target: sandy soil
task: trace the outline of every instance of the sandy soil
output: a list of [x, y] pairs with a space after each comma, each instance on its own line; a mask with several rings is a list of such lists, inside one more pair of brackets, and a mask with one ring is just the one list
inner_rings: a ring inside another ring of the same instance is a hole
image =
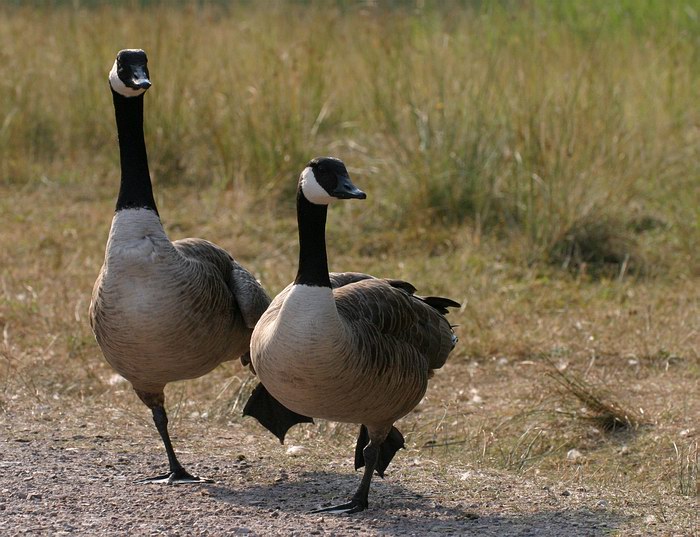
[[307, 442], [294, 457], [246, 420], [226, 426], [208, 424], [200, 429], [196, 420], [181, 419], [173, 429], [174, 442], [185, 466], [195, 474], [216, 479], [212, 485], [141, 485], [134, 480], [164, 470], [165, 457], [155, 431], [149, 431], [145, 416], [124, 416], [119, 410], [99, 412], [105, 418], [96, 424], [93, 411], [77, 408], [61, 415], [7, 411], [0, 419], [0, 535], [52, 534], [113, 535], [396, 535], [573, 536], [674, 534], [652, 513], [645, 512], [644, 500], [627, 494], [624, 502], [616, 502], [617, 490], [599, 491], [549, 483], [544, 480], [444, 463], [430, 453], [411, 447], [398, 455], [384, 480], [376, 478], [370, 497], [370, 509], [358, 515], [310, 514], [309, 509], [345, 500], [355, 488], [361, 475], [351, 468], [351, 446], [327, 446]]

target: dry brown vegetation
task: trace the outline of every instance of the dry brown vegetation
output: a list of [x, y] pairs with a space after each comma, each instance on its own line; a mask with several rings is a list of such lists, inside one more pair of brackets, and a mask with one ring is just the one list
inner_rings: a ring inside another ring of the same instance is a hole
[[[392, 501], [414, 518], [427, 503], [396, 499], [397, 485], [463, 511], [440, 511], [455, 533], [475, 513], [486, 527], [503, 513], [530, 521], [543, 535], [553, 520], [536, 521], [538, 513], [598, 512], [610, 525], [590, 533], [697, 535], [698, 447], [700, 440], [700, 338], [698, 110], [698, 5], [648, 2], [646, 19], [595, 4], [588, 19], [583, 4], [571, 3], [576, 21], [535, 1], [526, 8], [482, 14], [457, 4], [421, 13], [342, 7], [304, 10], [296, 4], [280, 4], [270, 11], [242, 5], [231, 11], [152, 8], [143, 14], [152, 23], [146, 36], [124, 23], [124, 9], [0, 9], [0, 54], [7, 74], [0, 82], [0, 422], [10, 449], [0, 459], [7, 466], [28, 438], [26, 451], [39, 453], [58, 438], [78, 450], [100, 435], [128, 439], [116, 448], [104, 445], [106, 463], [125, 454], [134, 464], [118, 466], [128, 476], [163, 462], [147, 411], [102, 360], [86, 320], [91, 287], [100, 266], [118, 182], [112, 112], [105, 76], [115, 52], [124, 46], [143, 46], [150, 54], [154, 84], [147, 97], [147, 126], [157, 199], [170, 238], [201, 236], [223, 245], [254, 272], [273, 295], [294, 277], [296, 262], [296, 230], [290, 196], [297, 171], [312, 155], [332, 153], [345, 158], [357, 184], [369, 193], [367, 202], [334, 207], [329, 218], [329, 252], [332, 270], [355, 270], [407, 279], [425, 294], [443, 294], [464, 303], [449, 319], [458, 326], [460, 344], [418, 408], [400, 423], [410, 447], [376, 493], [380, 509], [358, 519], [356, 527], [369, 533], [396, 533]], [[239, 416], [251, 376], [236, 364], [226, 364], [204, 378], [167, 388], [176, 440], [188, 460], [239, 469], [238, 454], [251, 461], [250, 480], [228, 477], [240, 488], [278, 484], [279, 472], [349, 474], [353, 427], [324, 423], [292, 431], [289, 443], [307, 446], [301, 458], [288, 458], [256, 424]], [[309, 490], [301, 477], [273, 495], [273, 503], [304, 494], [309, 507], [340, 493], [337, 489]], [[296, 530], [323, 525], [315, 518], [293, 518]], [[7, 491], [23, 479], [4, 473]], [[167, 501], [192, 501], [183, 492]], [[348, 521], [334, 531], [354, 532]], [[356, 476], [339, 484], [350, 491]], [[273, 523], [260, 506], [256, 516]], [[89, 461], [84, 473], [101, 470]]]

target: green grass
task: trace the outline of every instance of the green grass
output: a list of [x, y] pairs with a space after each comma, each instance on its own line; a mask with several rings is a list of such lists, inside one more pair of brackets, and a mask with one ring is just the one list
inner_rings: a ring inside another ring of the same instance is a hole
[[[116, 163], [112, 110], [105, 74], [120, 47], [143, 47], [149, 54], [154, 85], [147, 98], [146, 127], [154, 180], [160, 185], [186, 184], [195, 189], [238, 189], [254, 197], [269, 198], [276, 210], [291, 211], [295, 176], [310, 157], [329, 153], [345, 159], [360, 184], [369, 191], [374, 209], [363, 222], [367, 231], [388, 226], [406, 229], [427, 223], [470, 227], [478, 234], [507, 240], [507, 254], [525, 263], [548, 262], [580, 272], [613, 277], [631, 274], [698, 273], [700, 165], [698, 124], [700, 95], [700, 2], [501, 2], [397, 3], [373, 8], [350, 2], [311, 4], [292, 2], [196, 6], [186, 3], [174, 8], [155, 2], [149, 7], [114, 7], [106, 2], [91, 2], [92, 8], [57, 7], [52, 9], [1, 7], [0, 57], [8, 74], [0, 83], [0, 183], [29, 189], [43, 181], [113, 184], [114, 177], [101, 172]], [[657, 223], [640, 231], [638, 221]]]

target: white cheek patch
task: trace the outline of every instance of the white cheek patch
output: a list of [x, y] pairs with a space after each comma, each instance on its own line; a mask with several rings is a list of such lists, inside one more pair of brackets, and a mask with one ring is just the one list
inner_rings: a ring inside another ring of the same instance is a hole
[[302, 191], [307, 200], [315, 204], [323, 205], [327, 205], [336, 199], [329, 195], [327, 191], [318, 183], [311, 167], [306, 167], [301, 174], [301, 179], [300, 183]]
[[130, 88], [124, 84], [124, 82], [118, 77], [117, 70], [117, 64], [116, 59], [109, 74], [109, 79], [110, 85], [114, 91], [125, 97], [134, 97], [142, 94], [147, 90], [143, 89], [136, 89]]

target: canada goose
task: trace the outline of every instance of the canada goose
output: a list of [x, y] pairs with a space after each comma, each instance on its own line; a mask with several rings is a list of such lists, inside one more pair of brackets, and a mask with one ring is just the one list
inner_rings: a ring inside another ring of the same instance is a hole
[[116, 371], [130, 382], [141, 401], [151, 409], [154, 422], [165, 446], [169, 462], [169, 472], [143, 481], [176, 483], [205, 481], [189, 474], [179, 462], [172, 447], [167, 428], [168, 419], [164, 405], [164, 388], [167, 383], [202, 376], [221, 363], [247, 354], [253, 327], [271, 301], [256, 279], [224, 250], [203, 239], [190, 238], [171, 242], [164, 231], [153, 196], [143, 130], [143, 112], [144, 94], [151, 85], [145, 51], [128, 49], [119, 52], [109, 76], [115, 110], [121, 165], [121, 185], [106, 247], [104, 263], [94, 286], [90, 308], [91, 327], [107, 361]]
[[[251, 341], [251, 359], [261, 383], [253, 392], [243, 413], [255, 417], [282, 440], [288, 427], [301, 420], [299, 416], [310, 416], [336, 421], [361, 424], [355, 455], [355, 468], [365, 466], [363, 478], [350, 503], [316, 510], [351, 513], [366, 510], [371, 479], [374, 471], [382, 476], [396, 451], [404, 446], [404, 438], [392, 424], [416, 407], [423, 396], [433, 371], [443, 365], [457, 340], [446, 318], [447, 308], [460, 306], [448, 298], [414, 296], [414, 286], [401, 280], [380, 279], [361, 273], [329, 273], [325, 241], [326, 206], [336, 199], [364, 199], [367, 195], [353, 185], [343, 162], [333, 157], [312, 159], [300, 175], [297, 192], [297, 209], [300, 247], [298, 272], [295, 280], [275, 298], [254, 329]], [[298, 415], [291, 416], [275, 410], [280, 403]]]

